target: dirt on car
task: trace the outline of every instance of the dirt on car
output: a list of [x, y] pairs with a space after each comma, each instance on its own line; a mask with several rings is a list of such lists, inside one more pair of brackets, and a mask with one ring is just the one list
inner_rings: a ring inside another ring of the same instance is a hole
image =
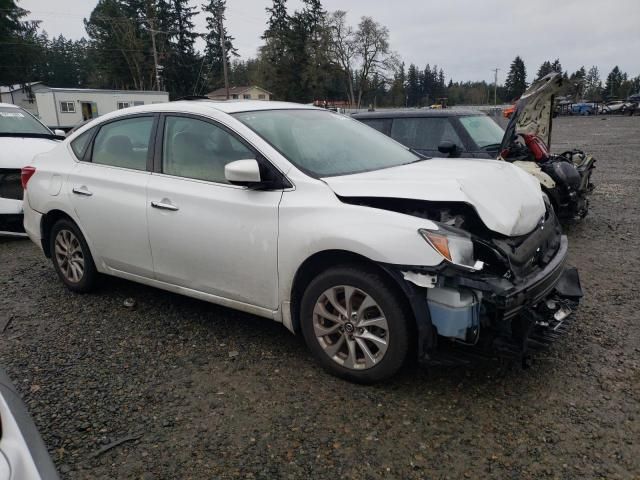
[[68, 292], [38, 248], [27, 240], [0, 240], [0, 366], [5, 368], [22, 394], [60, 472], [64, 479], [339, 478], [367, 479], [388, 478], [496, 478], [621, 479], [640, 478], [640, 218], [639, 117], [567, 117], [554, 120], [553, 146], [556, 153], [578, 147], [598, 158], [589, 215], [582, 222], [566, 229], [570, 242], [570, 262], [579, 269], [585, 296], [571, 329], [548, 350], [537, 354], [530, 369], [505, 368], [491, 361], [469, 367], [426, 369], [411, 363], [391, 381], [374, 387], [350, 384], [324, 373], [312, 360], [302, 342], [277, 323], [118, 279], [105, 279], [96, 293], [81, 295]]

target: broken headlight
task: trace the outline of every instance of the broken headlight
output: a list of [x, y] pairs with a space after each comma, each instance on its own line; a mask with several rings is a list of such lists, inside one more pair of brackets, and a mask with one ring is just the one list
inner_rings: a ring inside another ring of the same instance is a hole
[[436, 251], [449, 262], [467, 269], [480, 270], [483, 266], [483, 262], [474, 260], [474, 245], [470, 237], [466, 232], [440, 224], [438, 224], [438, 230], [424, 229], [419, 229], [418, 232], [427, 242]]

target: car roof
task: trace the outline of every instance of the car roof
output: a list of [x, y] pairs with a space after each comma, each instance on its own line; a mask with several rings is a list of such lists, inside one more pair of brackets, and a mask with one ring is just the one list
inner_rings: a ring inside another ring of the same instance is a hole
[[373, 112], [352, 113], [353, 118], [361, 119], [370, 118], [372, 119], [377, 118], [406, 118], [439, 117], [466, 116], [487, 115], [483, 112], [478, 110], [464, 109], [410, 109], [384, 110]]
[[206, 115], [210, 114], [214, 111], [230, 114], [242, 112], [277, 110], [316, 110], [324, 111], [326, 110], [308, 105], [287, 102], [251, 100], [223, 100], [219, 101], [197, 98], [150, 104], [116, 110], [100, 116], [78, 127], [69, 138], [73, 139], [76, 135], [80, 135], [85, 131], [101, 123], [132, 115], [151, 114], [159, 112], [176, 113], [188, 113]]
[[20, 109], [20, 107], [16, 105], [7, 103], [0, 103], [0, 107], [6, 107]]
[[289, 102], [250, 100], [222, 100], [194, 99], [192, 100], [178, 100], [173, 102], [161, 103], [144, 106], [139, 108], [149, 111], [173, 109], [188, 109], [192, 106], [197, 106], [197, 108], [208, 108], [229, 114], [241, 112], [267, 110], [303, 109], [318, 110], [323, 110], [313, 106]]

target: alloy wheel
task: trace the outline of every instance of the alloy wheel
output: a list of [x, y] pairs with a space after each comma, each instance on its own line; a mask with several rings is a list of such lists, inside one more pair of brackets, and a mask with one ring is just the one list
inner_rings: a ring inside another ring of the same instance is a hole
[[67, 229], [62, 229], [57, 234], [55, 240], [55, 258], [58, 266], [65, 279], [73, 283], [77, 283], [81, 281], [84, 274], [85, 264], [85, 260], [80, 241], [72, 231]]
[[381, 308], [371, 296], [362, 290], [351, 286], [339, 285], [331, 288], [322, 293], [316, 302], [313, 313], [313, 327], [316, 338], [323, 350], [333, 361], [346, 368], [356, 370], [365, 370], [373, 367], [381, 361], [387, 351], [389, 339], [389, 326], [384, 313]]

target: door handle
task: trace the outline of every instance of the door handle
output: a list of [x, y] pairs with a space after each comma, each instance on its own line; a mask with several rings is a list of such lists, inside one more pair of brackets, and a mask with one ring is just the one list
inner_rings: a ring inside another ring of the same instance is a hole
[[86, 196], [91, 196], [94, 194], [88, 190], [86, 186], [81, 186], [83, 187], [74, 187], [71, 191], [75, 194]]
[[174, 211], [178, 211], [179, 209], [180, 208], [170, 203], [152, 201], [150, 205], [154, 208], [167, 210]]

